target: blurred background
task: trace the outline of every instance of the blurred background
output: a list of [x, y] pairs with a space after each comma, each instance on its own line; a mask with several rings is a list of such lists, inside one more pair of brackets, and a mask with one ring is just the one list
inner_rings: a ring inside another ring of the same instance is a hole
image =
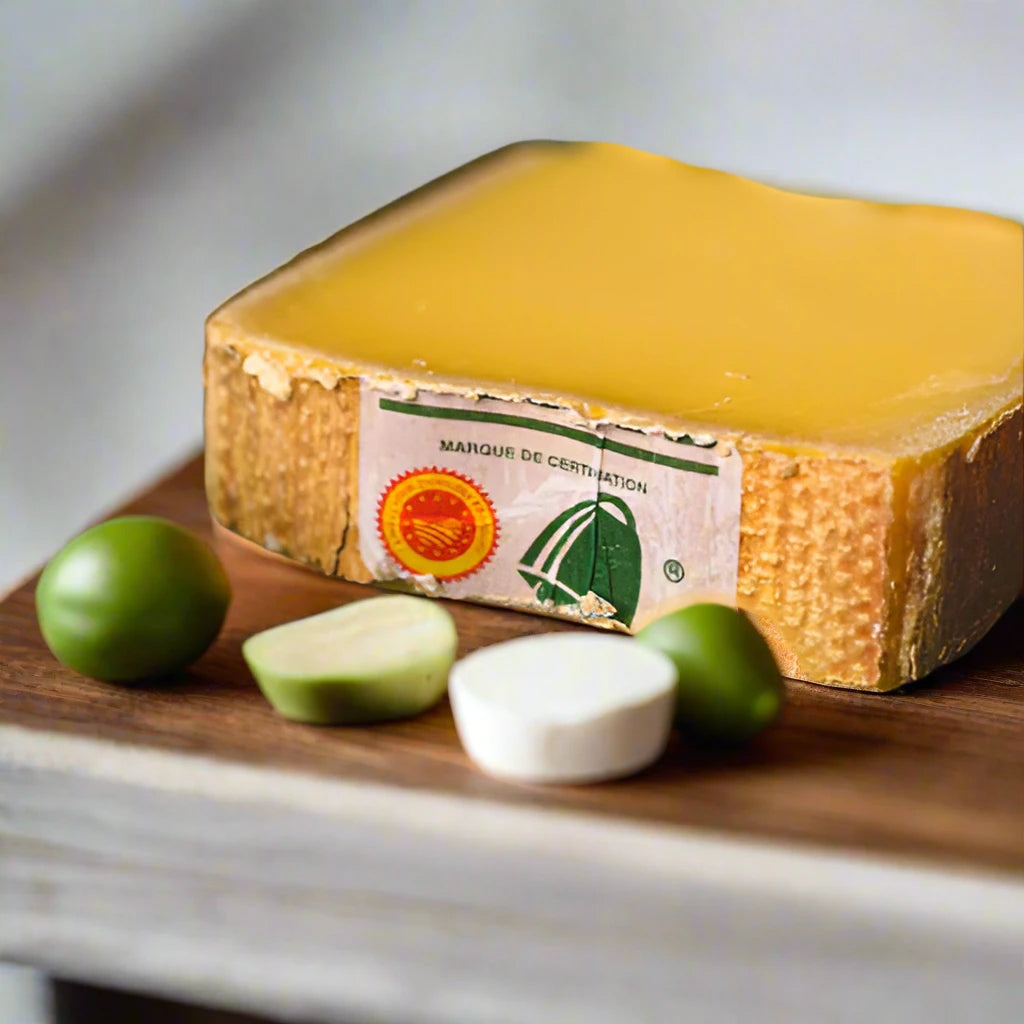
[[[38, 565], [70, 535], [200, 446], [202, 325], [205, 315], [229, 294], [333, 230], [449, 168], [509, 140], [537, 137], [611, 140], [798, 188], [972, 206], [1024, 220], [1024, 4], [1019, 0], [505, 0], [332, 0], [0, 0], [0, 593]], [[33, 1022], [31, 974], [0, 973], [0, 1022]]]
[[201, 444], [201, 324], [207, 312], [237, 289], [331, 231], [447, 169], [511, 139], [541, 137], [611, 140], [797, 187], [968, 205], [1024, 218], [1024, 5], [1018, 0], [643, 0], [509, 0], [332, 2], [229, 0], [0, 0], [0, 591], [34, 568], [73, 532]]

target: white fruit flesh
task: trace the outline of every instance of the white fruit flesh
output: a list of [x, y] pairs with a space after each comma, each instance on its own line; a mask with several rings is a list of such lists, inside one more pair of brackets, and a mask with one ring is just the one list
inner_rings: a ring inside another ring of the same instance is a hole
[[667, 744], [674, 703], [676, 672], [672, 662], [660, 652], [648, 649], [628, 638], [584, 633], [557, 633], [516, 639], [481, 649], [457, 664], [450, 675], [449, 692], [459, 736], [471, 759], [484, 771], [499, 777], [539, 783], [590, 782], [629, 775], [648, 766], [660, 756]]

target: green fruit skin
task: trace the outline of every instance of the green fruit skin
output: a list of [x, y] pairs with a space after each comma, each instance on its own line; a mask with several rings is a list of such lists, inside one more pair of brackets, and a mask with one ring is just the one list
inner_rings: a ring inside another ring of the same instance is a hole
[[231, 598], [230, 584], [218, 557], [198, 536], [181, 526], [156, 516], [129, 516], [110, 520], [84, 532], [66, 545], [44, 569], [36, 589], [36, 607], [41, 633], [58, 661], [84, 675], [106, 682], [132, 683], [170, 674], [186, 667], [204, 653], [221, 630]]
[[448, 675], [456, 656], [457, 638], [453, 627], [451, 640], [447, 650], [439, 653], [432, 664], [361, 678], [338, 676], [297, 678], [267, 671], [260, 663], [258, 647], [247, 641], [242, 646], [243, 655], [262, 692], [277, 712], [294, 721], [319, 725], [357, 725], [412, 717], [423, 713], [438, 703], [446, 692]]
[[784, 702], [785, 693], [779, 669], [765, 639], [743, 612], [725, 605], [710, 603], [699, 603], [678, 610], [653, 621], [637, 633], [638, 641], [662, 651], [674, 661], [678, 673], [676, 725], [695, 738], [714, 743], [736, 744], [753, 737], [777, 717]]

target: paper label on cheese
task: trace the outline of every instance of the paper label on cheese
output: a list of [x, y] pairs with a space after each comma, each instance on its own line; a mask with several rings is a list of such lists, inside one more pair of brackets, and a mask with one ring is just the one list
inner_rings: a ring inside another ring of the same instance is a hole
[[405, 580], [432, 595], [531, 607], [579, 619], [632, 628], [657, 610], [684, 603], [687, 594], [710, 593], [734, 597], [737, 584], [742, 465], [738, 451], [705, 435], [673, 437], [610, 425], [586, 424], [570, 410], [524, 402], [424, 393], [412, 400], [400, 399], [364, 380], [361, 399], [358, 519], [361, 557], [378, 580]]

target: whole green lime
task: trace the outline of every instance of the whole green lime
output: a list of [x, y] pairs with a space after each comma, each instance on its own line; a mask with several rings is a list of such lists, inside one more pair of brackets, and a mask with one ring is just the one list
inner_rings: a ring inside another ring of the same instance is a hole
[[779, 669], [765, 639], [742, 611], [722, 604], [698, 603], [683, 608], [655, 620], [638, 632], [637, 640], [668, 655], [676, 665], [678, 676], [676, 708], [676, 722], [682, 731], [704, 741], [723, 743], [738, 743], [750, 738], [773, 721], [781, 710], [785, 695]]
[[42, 636], [57, 659], [77, 672], [102, 681], [129, 683], [166, 675], [186, 667], [206, 651], [222, 627], [231, 596], [229, 581], [217, 556], [198, 536], [177, 524], [155, 516], [129, 516], [109, 520], [82, 533], [63, 548], [44, 569], [36, 589], [36, 608]]

